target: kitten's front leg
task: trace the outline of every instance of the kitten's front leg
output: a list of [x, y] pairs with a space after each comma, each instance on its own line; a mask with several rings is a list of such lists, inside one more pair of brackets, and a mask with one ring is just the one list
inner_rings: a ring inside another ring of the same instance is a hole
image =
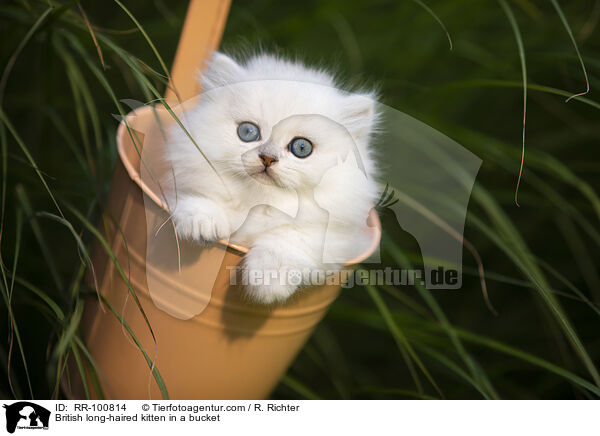
[[242, 265], [248, 281], [245, 285], [246, 292], [254, 301], [264, 304], [279, 303], [283, 302], [288, 298], [300, 287], [308, 284], [311, 271], [321, 267], [320, 260], [319, 243], [312, 244], [307, 235], [303, 235], [295, 229], [284, 228], [270, 231], [256, 240], [249, 252], [245, 256]]
[[177, 205], [173, 213], [173, 218], [178, 235], [187, 239], [193, 239], [197, 241], [216, 241], [222, 239], [229, 238], [230, 234], [230, 227], [227, 214], [223, 208], [215, 202], [203, 197], [187, 196], [178, 198]]

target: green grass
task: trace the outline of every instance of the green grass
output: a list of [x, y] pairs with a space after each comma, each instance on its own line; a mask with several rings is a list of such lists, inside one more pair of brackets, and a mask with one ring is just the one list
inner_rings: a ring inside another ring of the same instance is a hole
[[[270, 0], [234, 1], [221, 47], [225, 49], [262, 46], [336, 68], [348, 82], [378, 85], [384, 103], [424, 121], [483, 159], [470, 202], [464, 234], [473, 250], [464, 250], [463, 289], [456, 291], [429, 291], [422, 287], [357, 287], [344, 291], [276, 389], [273, 398], [492, 398], [600, 398], [600, 378], [597, 367], [600, 356], [600, 223], [598, 123], [600, 100], [595, 91], [600, 87], [600, 31], [591, 13], [595, 2], [505, 0], [482, 2], [474, 0], [376, 1], [309, 0], [301, 6]], [[157, 101], [164, 92], [187, 3], [143, 3], [127, 2], [5, 1], [0, 8], [0, 132], [1, 170], [0, 290], [3, 304], [0, 343], [0, 396], [7, 398], [62, 398], [59, 382], [69, 356], [80, 372], [87, 368], [97, 391], [94, 364], [78, 330], [85, 296], [96, 292], [86, 278], [91, 247], [100, 244], [128, 283], [127, 266], [119, 265], [96, 224], [100, 222], [116, 157], [114, 115], [129, 112], [123, 100]], [[389, 209], [382, 208], [384, 266], [419, 267], [418, 247], [398, 234]], [[165, 398], [170, 386], [128, 325], [123, 325], [146, 360]], [[485, 272], [485, 288], [496, 315], [485, 303], [477, 255]], [[459, 166], [451, 168], [459, 180], [463, 175]], [[419, 206], [400, 196], [410, 208]], [[122, 320], [116, 307], [110, 311]]]

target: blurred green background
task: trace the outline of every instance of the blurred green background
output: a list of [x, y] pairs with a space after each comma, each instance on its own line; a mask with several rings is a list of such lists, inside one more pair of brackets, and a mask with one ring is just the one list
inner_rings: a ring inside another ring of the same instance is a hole
[[[599, 99], [596, 91], [600, 86], [600, 1], [471, 0], [278, 2], [273, 0], [233, 1], [221, 48], [226, 51], [260, 47], [334, 68], [350, 83], [378, 86], [384, 103], [424, 121], [472, 151], [483, 160], [466, 218], [465, 235], [482, 258], [490, 301], [498, 315], [487, 307], [473, 254], [465, 249], [463, 288], [459, 291], [430, 292], [417, 287], [345, 289], [273, 394], [273, 398], [518, 398], [597, 398], [600, 394], [600, 377], [596, 368], [600, 354], [600, 199]], [[83, 253], [96, 240], [87, 226], [99, 222], [116, 158], [115, 133], [120, 99], [151, 101], [164, 93], [165, 75], [143, 28], [167, 66], [171, 65], [187, 6], [187, 2], [145, 1], [103, 2], [3, 1], [0, 5], [2, 192], [2, 321], [0, 325], [0, 396], [7, 398], [61, 398], [57, 382], [68, 354], [76, 352], [85, 360], [85, 347], [77, 333], [83, 294], [94, 291], [85, 286]], [[384, 254], [388, 262], [406, 266], [415, 260], [414, 246], [406, 245], [384, 226]], [[518, 42], [523, 43], [528, 83], [525, 163], [517, 207], [513, 198], [520, 164], [523, 114], [523, 76]], [[590, 94], [565, 102], [566, 97], [586, 90], [585, 74], [570, 36], [575, 39], [589, 78]], [[438, 20], [443, 23], [452, 41], [452, 48]], [[94, 44], [86, 19], [99, 45]], [[61, 218], [52, 196], [65, 216]]]

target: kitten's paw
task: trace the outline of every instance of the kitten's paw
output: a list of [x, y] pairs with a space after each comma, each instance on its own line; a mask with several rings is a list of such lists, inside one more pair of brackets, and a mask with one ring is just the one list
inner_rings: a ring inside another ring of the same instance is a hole
[[245, 288], [248, 296], [255, 302], [263, 304], [281, 303], [288, 299], [298, 288], [302, 280], [301, 274], [298, 272], [297, 277], [293, 275], [294, 271], [282, 266], [282, 261], [277, 253], [267, 249], [262, 248], [253, 248], [246, 256], [242, 264], [246, 278]]
[[215, 241], [229, 238], [230, 234], [228, 220], [224, 213], [215, 211], [210, 211], [214, 213], [184, 211], [175, 212], [173, 216], [178, 235], [184, 238], [189, 239], [209, 241]]
[[283, 303], [296, 291], [298, 287], [294, 285], [275, 283], [269, 284], [250, 285], [245, 286], [247, 295], [249, 296], [251, 300], [257, 303], [268, 305], [269, 304]]

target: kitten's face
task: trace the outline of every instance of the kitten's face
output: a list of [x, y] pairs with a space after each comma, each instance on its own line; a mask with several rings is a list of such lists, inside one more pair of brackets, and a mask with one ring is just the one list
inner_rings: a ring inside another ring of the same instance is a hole
[[346, 158], [348, 151], [353, 148], [353, 140], [344, 127], [322, 115], [293, 115], [280, 121], [272, 128], [270, 136], [251, 149], [241, 155], [241, 161], [248, 175], [258, 181], [265, 184], [272, 184], [284, 188], [300, 190], [305, 189], [312, 190], [318, 185], [327, 171]]
[[343, 120], [342, 112], [349, 97], [341, 94], [336, 89], [316, 84], [275, 80], [236, 83], [209, 91], [202, 97], [200, 105], [212, 130], [210, 136], [220, 144], [210, 155], [219, 170], [239, 178], [249, 177], [264, 184], [270, 184], [287, 189], [312, 189], [319, 184], [324, 174], [341, 160], [345, 160], [348, 152], [356, 149], [355, 141], [347, 129], [333, 118]]
[[[221, 175], [246, 183], [256, 180], [285, 189], [311, 189], [318, 185], [326, 171], [345, 158], [349, 152], [366, 153], [368, 138], [376, 118], [373, 98], [368, 95], [348, 94], [334, 87], [332, 79], [323, 73], [300, 65], [268, 57], [256, 58], [245, 65], [240, 65], [227, 56], [216, 53], [202, 77], [204, 90], [197, 107], [190, 112], [191, 130], [199, 145]], [[180, 165], [193, 172], [196, 157], [176, 152], [172, 155], [179, 159]], [[195, 153], [188, 140], [184, 138], [185, 146]]]

